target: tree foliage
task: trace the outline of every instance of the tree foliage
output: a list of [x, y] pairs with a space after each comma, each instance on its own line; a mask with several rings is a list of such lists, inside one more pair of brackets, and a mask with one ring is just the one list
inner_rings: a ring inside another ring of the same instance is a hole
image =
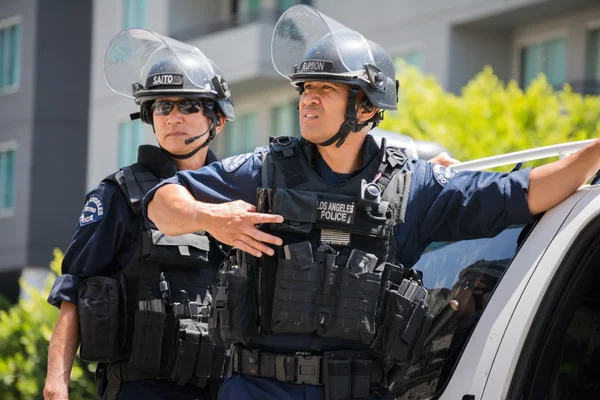
[[398, 77], [400, 84], [400, 99], [397, 112], [390, 113], [382, 123], [381, 128], [409, 135], [416, 139], [436, 141], [449, 149], [456, 158], [464, 161], [543, 146], [599, 137], [600, 131], [600, 98], [596, 96], [584, 96], [573, 92], [567, 84], [559, 91], [555, 91], [542, 74], [524, 91], [515, 80], [505, 84], [496, 77], [491, 68], [487, 67], [466, 85], [459, 96], [444, 91], [434, 77], [424, 75], [414, 67], [405, 66]]
[[[2, 400], [26, 400], [41, 399], [47, 370], [48, 347], [54, 326], [58, 316], [58, 309], [47, 303], [46, 299], [53, 283], [60, 272], [63, 254], [60, 250], [55, 249], [54, 258], [50, 265], [51, 271], [46, 279], [43, 290], [38, 290], [28, 285], [22, 279], [20, 285], [27, 295], [16, 304], [4, 311], [0, 311], [0, 392]], [[90, 399], [95, 398], [95, 389], [94, 376], [95, 366], [76, 359], [71, 374], [70, 399]]]

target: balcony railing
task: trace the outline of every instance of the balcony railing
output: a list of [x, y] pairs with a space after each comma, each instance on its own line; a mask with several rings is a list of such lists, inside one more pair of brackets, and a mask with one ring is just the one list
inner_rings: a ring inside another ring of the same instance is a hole
[[256, 22], [275, 22], [282, 14], [284, 10], [266, 8], [246, 13], [231, 14], [228, 18], [214, 21], [200, 25], [178, 32], [173, 33], [171, 37], [181, 41], [185, 41], [218, 32]]
[[600, 95], [600, 81], [593, 79], [582, 80], [572, 81], [568, 82], [574, 92], [579, 93], [583, 95]]

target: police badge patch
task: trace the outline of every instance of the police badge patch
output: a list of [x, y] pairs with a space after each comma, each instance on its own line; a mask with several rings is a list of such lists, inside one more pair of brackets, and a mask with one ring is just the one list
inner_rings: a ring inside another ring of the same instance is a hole
[[237, 156], [233, 156], [222, 160], [222, 164], [225, 171], [228, 172], [232, 172], [236, 170], [242, 165], [251, 157], [253, 153], [248, 153], [246, 154], [239, 155]]
[[95, 222], [102, 220], [104, 216], [104, 210], [102, 200], [100, 196], [96, 194], [90, 196], [88, 201], [84, 207], [83, 211], [79, 219], [80, 226], [82, 226]]
[[448, 181], [459, 172], [438, 164], [433, 164], [433, 173], [434, 177], [439, 184], [443, 187], [448, 183]]

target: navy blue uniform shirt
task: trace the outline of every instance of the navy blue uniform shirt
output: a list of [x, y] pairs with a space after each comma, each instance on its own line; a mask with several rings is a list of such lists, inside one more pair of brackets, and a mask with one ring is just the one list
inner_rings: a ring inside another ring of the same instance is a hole
[[57, 278], [48, 297], [48, 302], [59, 307], [62, 300], [77, 304], [78, 290], [81, 283], [85, 278], [93, 276], [106, 275], [124, 268], [132, 259], [134, 247], [138, 234], [139, 227], [138, 219], [132, 211], [128, 200], [117, 184], [111, 181], [103, 181], [87, 194], [83, 211], [78, 221], [73, 239], [65, 253], [62, 265], [62, 275]]
[[[435, 241], [451, 241], [494, 236], [511, 224], [530, 223], [534, 221], [527, 204], [530, 168], [506, 174], [476, 171], [457, 172], [447, 168], [422, 161], [409, 159], [403, 167], [412, 172], [411, 190], [407, 207], [405, 223], [395, 227], [394, 232], [401, 263], [405, 266], [412, 266], [419, 258], [427, 245]], [[264, 146], [253, 153], [232, 157], [205, 167], [197, 171], [183, 171], [162, 182], [144, 197], [144, 213], [157, 188], [169, 184], [179, 184], [187, 188], [197, 200], [209, 203], [219, 203], [240, 200], [256, 205], [256, 191], [261, 184], [262, 153], [269, 150]], [[352, 176], [334, 173], [315, 150], [308, 156], [317, 173], [330, 184], [339, 184]], [[368, 136], [363, 146], [363, 167], [379, 154], [379, 147], [372, 137]]]

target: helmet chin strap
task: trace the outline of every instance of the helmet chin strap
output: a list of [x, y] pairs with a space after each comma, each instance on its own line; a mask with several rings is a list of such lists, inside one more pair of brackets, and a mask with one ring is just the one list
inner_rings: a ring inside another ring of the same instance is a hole
[[[345, 120], [336, 134], [327, 140], [317, 144], [321, 146], [329, 146], [334, 143], [336, 143], [336, 147], [341, 147], [350, 133], [353, 132], [358, 132], [366, 126], [368, 125], [368, 122], [362, 123], [358, 123], [357, 110], [355, 108], [357, 95], [360, 89], [358, 86], [350, 86], [350, 90], [345, 114]], [[358, 107], [358, 110], [367, 104], [368, 99], [364, 99]]]

